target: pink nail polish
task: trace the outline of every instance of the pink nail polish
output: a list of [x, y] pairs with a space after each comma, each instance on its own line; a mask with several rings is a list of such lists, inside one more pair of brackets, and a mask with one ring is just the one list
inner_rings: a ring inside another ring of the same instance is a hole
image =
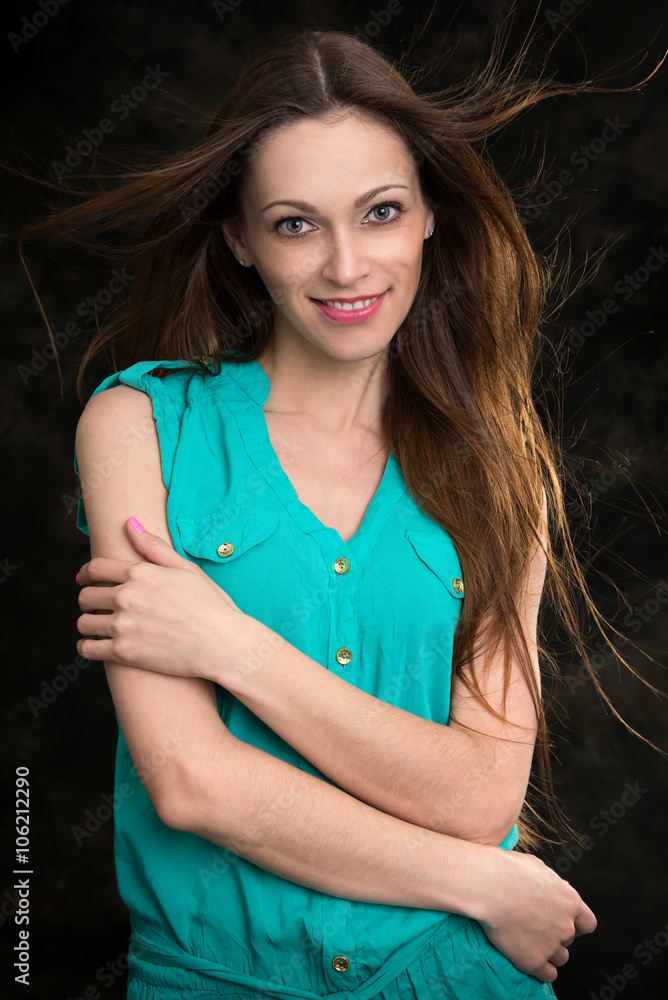
[[143, 533], [147, 530], [143, 526], [135, 517], [131, 517], [130, 522], [133, 528], [139, 532]]
[[76, 581], [78, 585], [80, 583], [79, 576], [79, 572], [77, 572], [76, 577]]

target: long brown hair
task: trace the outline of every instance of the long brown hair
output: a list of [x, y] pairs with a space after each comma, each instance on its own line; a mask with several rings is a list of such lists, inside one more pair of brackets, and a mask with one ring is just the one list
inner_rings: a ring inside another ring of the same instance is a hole
[[[527, 798], [520, 818], [521, 846], [532, 847], [567, 826], [553, 790], [545, 710], [517, 612], [529, 553], [541, 541], [544, 504], [547, 512], [547, 576], [542, 607], [550, 606], [581, 656], [596, 689], [617, 716], [590, 664], [580, 621], [581, 602], [617, 658], [635, 673], [606, 636], [604, 621], [591, 599], [569, 530], [564, 498], [565, 454], [556, 434], [537, 413], [534, 380], [546, 320], [556, 286], [554, 262], [533, 250], [522, 221], [519, 196], [501, 178], [483, 147], [488, 138], [535, 103], [557, 95], [639, 90], [661, 67], [630, 87], [603, 87], [599, 77], [572, 84], [557, 82], [544, 71], [528, 74], [529, 36], [504, 68], [509, 20], [497, 25], [489, 60], [456, 85], [434, 92], [419, 92], [420, 73], [394, 64], [360, 37], [339, 31], [304, 31], [288, 38], [249, 66], [223, 100], [200, 143], [164, 157], [159, 164], [105, 176], [124, 183], [90, 192], [59, 184], [79, 196], [79, 203], [22, 229], [20, 238], [57, 233], [91, 246], [100, 234], [140, 223], [142, 230], [134, 244], [122, 247], [120, 258], [132, 277], [126, 295], [119, 295], [82, 356], [76, 386], [81, 401], [84, 370], [95, 357], [108, 351], [115, 371], [121, 347], [121, 368], [142, 360], [183, 359], [184, 366], [216, 371], [223, 351], [239, 350], [238, 359], [262, 356], [272, 335], [274, 300], [254, 268], [240, 268], [222, 235], [221, 221], [240, 221], [244, 163], [274, 129], [302, 120], [355, 111], [396, 130], [414, 156], [423, 196], [435, 214], [435, 234], [425, 245], [421, 277], [412, 308], [391, 342], [388, 353], [389, 396], [383, 417], [387, 441], [399, 460], [407, 486], [422, 508], [453, 537], [467, 585], [455, 641], [453, 671], [482, 699], [473, 659], [504, 645], [506, 691], [513, 658], [518, 661], [531, 691], [538, 720], [537, 770], [550, 818], [541, 817]], [[559, 673], [540, 629], [540, 664], [545, 675]], [[541, 178], [520, 193], [526, 199]]]

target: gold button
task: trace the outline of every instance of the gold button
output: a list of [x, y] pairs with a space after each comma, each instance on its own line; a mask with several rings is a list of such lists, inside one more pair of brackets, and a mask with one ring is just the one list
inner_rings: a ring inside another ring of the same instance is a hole
[[338, 650], [336, 654], [336, 658], [339, 663], [343, 665], [350, 663], [353, 657], [351, 650], [345, 647], [343, 647]]
[[196, 360], [208, 366], [212, 364], [213, 362], [211, 357], [209, 356], [199, 356], [194, 360]]
[[335, 970], [343, 972], [347, 970], [350, 964], [348, 959], [344, 956], [335, 956], [332, 961], [332, 964]]
[[350, 562], [345, 558], [341, 557], [334, 562], [334, 567], [337, 574], [345, 574], [350, 568]]
[[456, 593], [460, 594], [464, 592], [464, 584], [462, 579], [458, 577], [452, 579], [452, 586]]
[[229, 557], [234, 552], [235, 548], [232, 543], [222, 543], [217, 550], [218, 554], [222, 557]]

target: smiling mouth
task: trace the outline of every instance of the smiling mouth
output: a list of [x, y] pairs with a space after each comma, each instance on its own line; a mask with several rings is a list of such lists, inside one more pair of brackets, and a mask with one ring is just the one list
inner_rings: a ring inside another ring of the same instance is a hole
[[344, 311], [354, 311], [367, 308], [378, 299], [380, 295], [352, 300], [315, 300], [324, 305]]

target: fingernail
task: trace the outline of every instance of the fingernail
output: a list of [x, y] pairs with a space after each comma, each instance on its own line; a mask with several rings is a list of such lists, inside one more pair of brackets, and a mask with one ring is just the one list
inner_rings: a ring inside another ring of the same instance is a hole
[[147, 530], [143, 526], [135, 517], [131, 517], [130, 522], [133, 528], [140, 533], [143, 533]]
[[79, 576], [79, 572], [77, 572], [76, 577], [76, 581], [78, 585], [80, 583]]

